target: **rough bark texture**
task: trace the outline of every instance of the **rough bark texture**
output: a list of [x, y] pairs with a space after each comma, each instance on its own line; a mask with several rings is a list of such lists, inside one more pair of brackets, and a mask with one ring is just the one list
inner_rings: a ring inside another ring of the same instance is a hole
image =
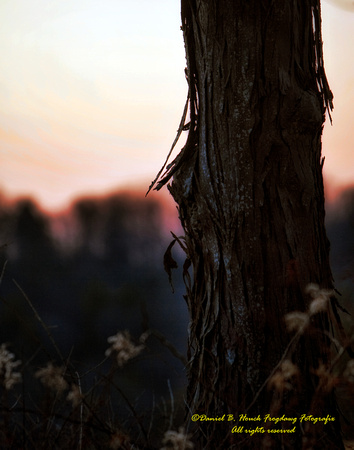
[[[324, 201], [321, 153], [321, 136], [326, 108], [331, 107], [332, 95], [328, 87], [323, 67], [319, 0], [182, 0], [182, 25], [186, 48], [190, 122], [187, 143], [169, 167], [158, 188], [174, 176], [170, 190], [179, 207], [180, 218], [185, 231], [187, 258], [185, 266], [186, 296], [191, 317], [188, 402], [190, 412], [214, 417], [232, 414], [236, 418], [245, 413], [250, 417], [266, 415], [296, 417], [304, 413], [322, 417], [335, 412], [331, 396], [322, 392], [319, 401], [318, 378], [313, 371], [328, 363], [328, 343], [324, 333], [330, 328], [327, 313], [313, 315], [311, 327], [323, 331], [298, 333], [296, 338], [285, 329], [284, 316], [291, 311], [307, 311], [311, 297], [305, 293], [308, 283], [316, 283], [322, 288], [332, 288], [332, 278], [329, 263], [329, 246], [324, 227]], [[337, 419], [328, 425], [297, 426], [295, 434], [249, 436], [230, 432], [234, 425], [224, 421], [196, 422], [199, 434], [197, 448], [312, 448], [329, 449], [342, 448]], [[290, 384], [270, 389], [266, 381], [284, 359], [293, 362], [300, 370]], [[191, 263], [193, 274], [186, 271]]]

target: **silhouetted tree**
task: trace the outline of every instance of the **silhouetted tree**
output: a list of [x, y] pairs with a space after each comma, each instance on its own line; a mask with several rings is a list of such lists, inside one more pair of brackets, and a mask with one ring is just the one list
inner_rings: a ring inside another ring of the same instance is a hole
[[51, 295], [48, 295], [52, 288], [51, 283], [52, 273], [56, 271], [58, 261], [55, 252], [54, 243], [50, 231], [49, 219], [43, 214], [42, 214], [34, 202], [28, 198], [17, 202], [13, 215], [14, 224], [13, 231], [13, 239], [10, 245], [10, 252], [13, 245], [14, 249], [15, 259], [12, 264], [14, 272], [13, 276], [20, 285], [25, 286], [42, 302]]
[[[191, 414], [205, 414], [210, 417], [245, 414], [254, 417], [266, 415], [297, 417], [303, 413], [317, 416], [336, 415], [332, 393], [323, 391], [318, 401], [319, 366], [329, 372], [329, 319], [326, 311], [312, 316], [311, 323], [315, 333], [305, 332], [298, 338], [296, 348], [289, 344], [292, 336], [287, 332], [284, 317], [292, 311], [307, 312], [312, 298], [305, 290], [311, 282], [327, 289], [333, 288], [329, 259], [329, 245], [324, 226], [324, 200], [321, 152], [321, 136], [325, 111], [332, 106], [332, 97], [323, 68], [320, 0], [182, 0], [182, 25], [186, 50], [188, 87], [189, 123], [183, 118], [179, 131], [189, 128], [186, 144], [159, 181], [157, 190], [173, 177], [170, 190], [179, 207], [179, 214], [184, 229], [187, 258], [184, 272], [187, 289], [187, 300], [191, 319], [190, 338], [188, 405]], [[232, 425], [225, 420], [198, 422], [200, 448], [261, 448], [267, 444], [271, 448], [342, 448], [337, 420], [326, 425], [297, 426], [295, 434], [255, 435], [248, 439], [244, 434], [231, 433]], [[271, 390], [267, 381], [276, 367], [285, 384]], [[281, 370], [280, 361], [287, 361], [294, 372], [286, 377]], [[192, 277], [186, 272], [190, 263], [193, 269]], [[333, 297], [327, 310], [335, 310]]]

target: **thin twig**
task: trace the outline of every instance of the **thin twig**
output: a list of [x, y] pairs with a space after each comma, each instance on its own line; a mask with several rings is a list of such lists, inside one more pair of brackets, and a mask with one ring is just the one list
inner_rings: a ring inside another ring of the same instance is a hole
[[187, 360], [184, 355], [181, 354], [174, 346], [171, 342], [169, 342], [163, 334], [155, 330], [150, 330], [150, 335], [154, 336], [166, 347], [167, 347], [170, 352], [183, 363], [184, 366], [188, 365], [187, 364]]
[[107, 376], [103, 375], [102, 374], [102, 378], [105, 379], [110, 382], [110, 383], [117, 391], [124, 400], [134, 417], [142, 433], [143, 434], [147, 445], [149, 445], [149, 439], [148, 434], [144, 427], [140, 417], [132, 404], [121, 388], [120, 388], [115, 384], [113, 380], [110, 380]]
[[[82, 450], [83, 430], [83, 409], [84, 405], [82, 401], [80, 403], [80, 424], [79, 443], [79, 450]], [[75, 373], [77, 377], [78, 382], [78, 386], [81, 399], [82, 399], [82, 397], [81, 380], [78, 372], [76, 371]]]
[[41, 340], [37, 337], [28, 324], [28, 320], [23, 319], [19, 314], [12, 304], [9, 303], [5, 298], [1, 297], [0, 298], [1, 302], [4, 303], [9, 310], [14, 315], [16, 319], [23, 327], [26, 332], [34, 341], [38, 346], [34, 354], [30, 359], [25, 362], [23, 367], [26, 367], [30, 362], [36, 355], [38, 353], [42, 350], [45, 352], [49, 359], [52, 358], [50, 354], [47, 350], [42, 344]]
[[33, 312], [36, 318], [39, 322], [45, 331], [49, 339], [62, 361], [65, 366], [67, 365], [67, 364], [63, 356], [52, 335], [49, 329], [49, 328], [42, 319], [34, 306], [26, 294], [17, 282], [17, 281], [13, 279], [14, 284], [15, 284], [29, 305]]
[[81, 379], [85, 377], [87, 375], [93, 372], [94, 372], [100, 367], [108, 360], [110, 359], [110, 356], [106, 356], [102, 361], [95, 366], [91, 368], [85, 372], [81, 375]]
[[170, 395], [171, 403], [171, 411], [169, 425], [168, 430], [172, 429], [173, 420], [174, 412], [174, 398], [171, 386], [170, 380], [168, 378], [167, 382]]
[[1, 285], [4, 275], [5, 271], [8, 261], [6, 260], [3, 265], [2, 271], [0, 277], [0, 285]]
[[299, 330], [290, 341], [285, 350], [282, 356], [279, 361], [273, 369], [269, 376], [267, 378], [257, 392], [253, 400], [250, 404], [246, 409], [247, 413], [250, 409], [255, 403], [261, 393], [267, 384], [274, 374], [276, 372], [287, 355], [289, 350], [295, 341], [299, 339], [299, 338], [302, 334], [302, 330]]

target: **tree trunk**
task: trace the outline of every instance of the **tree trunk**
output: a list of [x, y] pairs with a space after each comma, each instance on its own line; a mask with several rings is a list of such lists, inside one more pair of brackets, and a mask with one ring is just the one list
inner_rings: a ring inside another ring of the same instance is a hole
[[[217, 421], [195, 416], [199, 448], [292, 448], [342, 448], [330, 385], [328, 332], [330, 303], [326, 311], [308, 313], [314, 290], [305, 288], [312, 282], [327, 290], [333, 288], [329, 261], [329, 246], [324, 227], [324, 200], [321, 153], [321, 136], [326, 108], [331, 107], [332, 95], [328, 87], [323, 67], [319, 0], [182, 0], [182, 26], [186, 48], [190, 122], [187, 143], [170, 166], [159, 187], [173, 177], [170, 190], [179, 207], [180, 218], [185, 231], [187, 259], [184, 271], [187, 289], [186, 297], [191, 317], [190, 334], [188, 405], [190, 413], [221, 419]], [[295, 433], [268, 433], [268, 428], [294, 428], [289, 422], [263, 422], [266, 415], [297, 418]], [[317, 417], [335, 416], [335, 420], [326, 424], [300, 420], [303, 413]], [[287, 317], [289, 330], [284, 317], [292, 311], [304, 313]], [[260, 421], [247, 422], [245, 417], [261, 417]], [[247, 429], [264, 428], [251, 436]], [[193, 269], [193, 276], [188, 273], [189, 263]]]

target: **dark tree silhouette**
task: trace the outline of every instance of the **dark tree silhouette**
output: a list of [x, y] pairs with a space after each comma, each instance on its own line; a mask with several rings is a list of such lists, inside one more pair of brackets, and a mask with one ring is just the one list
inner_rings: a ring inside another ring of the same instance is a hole
[[48, 218], [42, 213], [34, 202], [30, 199], [25, 199], [17, 202], [14, 213], [12, 232], [13, 236], [10, 238], [9, 245], [10, 255], [13, 250], [16, 259], [12, 265], [14, 271], [13, 275], [16, 281], [29, 287], [34, 290], [43, 303], [51, 289], [50, 283], [48, 281], [48, 274], [57, 269], [57, 264], [53, 240], [50, 234], [50, 227]]
[[[212, 418], [232, 414], [237, 420], [241, 413], [253, 417], [266, 415], [296, 417], [305, 414], [323, 417], [329, 414], [337, 420], [326, 425], [305, 423], [297, 426], [295, 433], [257, 434], [249, 438], [231, 431], [234, 425], [222, 420], [197, 422], [199, 448], [316, 448], [327, 449], [342, 448], [333, 396], [329, 390], [321, 389], [321, 370], [328, 375], [330, 362], [328, 333], [331, 318], [336, 317], [336, 299], [332, 296], [327, 310], [311, 315], [311, 332], [298, 326], [295, 339], [286, 327], [284, 317], [292, 311], [306, 313], [313, 298], [306, 288], [311, 282], [323, 289], [333, 289], [329, 260], [329, 243], [326, 236], [321, 151], [321, 135], [326, 112], [332, 108], [332, 94], [328, 86], [323, 65], [320, 0], [181, 0], [182, 26], [186, 48], [189, 116], [190, 122], [186, 123], [186, 108], [179, 132], [189, 129], [186, 144], [158, 181], [157, 190], [173, 178], [169, 188], [179, 207], [179, 214], [184, 229], [187, 259], [184, 270], [191, 323], [190, 334], [188, 405], [191, 414], [204, 414]], [[277, 375], [282, 384], [271, 383]], [[190, 263], [194, 275], [187, 272]], [[281, 422], [277, 428], [290, 426]], [[298, 313], [298, 319], [309, 317]]]

